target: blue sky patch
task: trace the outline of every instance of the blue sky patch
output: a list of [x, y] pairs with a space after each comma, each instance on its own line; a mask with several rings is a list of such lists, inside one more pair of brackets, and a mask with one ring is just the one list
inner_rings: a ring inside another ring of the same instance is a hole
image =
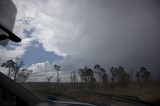
[[51, 62], [51, 63], [55, 61], [57, 61], [63, 59], [63, 57], [61, 56], [56, 55], [54, 52], [46, 52], [43, 47], [39, 44], [34, 42], [32, 45], [37, 45], [37, 44], [40, 46], [32, 46], [28, 47], [26, 52], [23, 56], [22, 58], [26, 67], [31, 66], [33, 64], [42, 62], [47, 61]]

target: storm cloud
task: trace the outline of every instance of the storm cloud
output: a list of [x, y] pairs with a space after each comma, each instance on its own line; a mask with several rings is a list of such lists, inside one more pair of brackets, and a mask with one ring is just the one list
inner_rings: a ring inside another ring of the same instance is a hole
[[[31, 23], [28, 28], [35, 28], [35, 31], [29, 36], [31, 37], [43, 46], [43, 48], [47, 51], [53, 52], [60, 56], [63, 56], [63, 59], [57, 63], [61, 64], [64, 73], [68, 73], [81, 67], [87, 65], [92, 66], [98, 63], [100, 64], [108, 70], [110, 67], [122, 65], [129, 70], [134, 69], [132, 70], [137, 71], [142, 66], [144, 66], [155, 75], [155, 74], [159, 75], [160, 66], [159, 64], [160, 62], [160, 2], [157, 0], [83, 0], [79, 1], [71, 0], [46, 0], [45, 2], [42, 0], [29, 0], [27, 1], [13, 0], [17, 7], [18, 11], [17, 19], [22, 19], [25, 17], [31, 17]], [[16, 23], [14, 31], [17, 34], [20, 29], [20, 25]]]

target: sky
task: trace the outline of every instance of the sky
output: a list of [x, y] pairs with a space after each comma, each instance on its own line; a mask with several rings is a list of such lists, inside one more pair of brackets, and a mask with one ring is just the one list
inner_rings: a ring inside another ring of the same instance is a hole
[[69, 74], [73, 71], [85, 66], [93, 67], [95, 64], [99, 64], [106, 69], [109, 74], [109, 68], [113, 67], [124, 66], [128, 71], [133, 70], [135, 74], [141, 66], [145, 66], [154, 76], [160, 75], [160, 6], [160, 2], [157, 0], [44, 0], [13, 0], [13, 2], [17, 8], [17, 14], [13, 32], [18, 35], [22, 38], [22, 42], [18, 44], [11, 42], [9, 43], [7, 48], [3, 49], [3, 51], [5, 54], [5, 59], [13, 58], [17, 57], [21, 57], [25, 63], [24, 67], [33, 70], [33, 72], [28, 81], [45, 81], [47, 77], [55, 74], [53, 67], [54, 64], [58, 64], [61, 65], [61, 73], [62, 81], [69, 81]]

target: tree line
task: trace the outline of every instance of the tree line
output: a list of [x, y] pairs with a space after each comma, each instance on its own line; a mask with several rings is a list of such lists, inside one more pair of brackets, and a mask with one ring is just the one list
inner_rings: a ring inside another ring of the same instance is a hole
[[[131, 82], [133, 82], [133, 78], [134, 76], [132, 75], [127, 71], [126, 71], [124, 67], [120, 66], [116, 67], [112, 67], [109, 69], [109, 73], [107, 73], [106, 69], [101, 66], [100, 64], [96, 64], [93, 68], [86, 66], [82, 68], [80, 68], [76, 71], [72, 71], [70, 77], [70, 81], [73, 86], [74, 86], [78, 83], [76, 82], [80, 82], [83, 87], [90, 87], [101, 86], [105, 87], [112, 86], [110, 87], [122, 86], [126, 86]], [[8, 69], [7, 76], [12, 79], [18, 82], [23, 82], [27, 80], [29, 76], [32, 72], [32, 70], [29, 70], [25, 68], [21, 68], [24, 64], [21, 58], [17, 58], [13, 60], [13, 59], [8, 60], [0, 65], [0, 66]], [[146, 67], [140, 67], [139, 71], [135, 74], [135, 79], [134, 81], [138, 83], [147, 83], [151, 81], [151, 72], [148, 71]], [[59, 72], [60, 72], [61, 68], [61, 66], [56, 64], [54, 66], [54, 71], [56, 71], [56, 87], [58, 87], [61, 80]], [[48, 83], [49, 86], [51, 81], [53, 77], [53, 76], [52, 75], [46, 78]]]
[[106, 69], [102, 67], [98, 64], [97, 64], [92, 68], [85, 66], [84, 68], [80, 68], [77, 72], [75, 71], [71, 72], [70, 79], [72, 84], [75, 85], [77, 81], [78, 77], [80, 77], [80, 81], [82, 86], [85, 87], [91, 87], [100, 86], [102, 85], [104, 87], [122, 87], [126, 86], [131, 82], [143, 83], [147, 83], [151, 81], [151, 72], [148, 71], [147, 68], [143, 67], [140, 68], [138, 72], [136, 72], [135, 80], [132, 79], [133, 75], [132, 75], [127, 71], [126, 71], [124, 67], [120, 66], [116, 67], [111, 67], [109, 71], [109, 73], [107, 73]]

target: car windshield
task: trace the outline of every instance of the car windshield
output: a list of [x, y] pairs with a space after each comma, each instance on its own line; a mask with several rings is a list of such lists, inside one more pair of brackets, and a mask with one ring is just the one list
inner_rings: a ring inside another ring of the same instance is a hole
[[[131, 100], [135, 101], [140, 100], [158, 104], [160, 100], [160, 49], [160, 2], [157, 0], [11, 0], [2, 0], [0, 4], [0, 25], [3, 26], [0, 30], [0, 71], [16, 82], [37, 93], [41, 97], [50, 100], [74, 101], [105, 105], [109, 104], [116, 105], [128, 105], [128, 101]], [[14, 33], [13, 34], [7, 33], [3, 27]], [[13, 36], [17, 35], [21, 39], [15, 40]]]

